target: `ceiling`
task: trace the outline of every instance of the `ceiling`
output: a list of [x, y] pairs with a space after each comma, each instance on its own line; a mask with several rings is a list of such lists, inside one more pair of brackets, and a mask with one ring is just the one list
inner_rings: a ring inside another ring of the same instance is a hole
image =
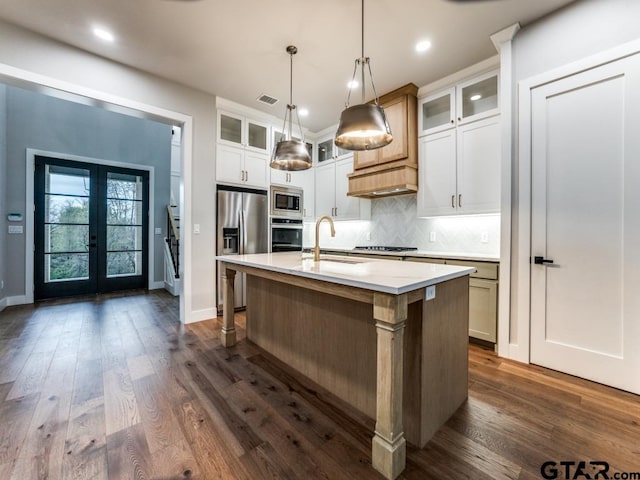
[[[313, 132], [336, 123], [344, 106], [355, 59], [360, 56], [361, 43], [360, 14], [361, 2], [355, 0], [1, 0], [0, 18], [57, 40], [200, 90], [282, 117], [289, 97], [289, 57], [285, 50], [287, 45], [297, 45], [298, 53], [294, 58], [293, 101], [300, 107], [306, 107], [310, 113], [301, 122]], [[377, 91], [381, 94], [410, 82], [420, 87], [496, 54], [489, 35], [518, 22], [524, 26], [574, 0], [486, 0], [482, 1], [420, 0], [366, 0], [365, 5], [365, 54], [369, 57]], [[112, 31], [116, 38], [113, 43], [107, 43], [92, 35], [95, 24]], [[414, 50], [416, 41], [429, 39], [433, 46], [421, 55]], [[263, 93], [281, 100], [272, 107], [255, 101]]]

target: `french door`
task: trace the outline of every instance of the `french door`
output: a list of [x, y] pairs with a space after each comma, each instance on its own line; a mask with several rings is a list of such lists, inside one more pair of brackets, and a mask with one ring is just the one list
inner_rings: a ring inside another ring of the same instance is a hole
[[35, 300], [93, 293], [103, 293], [125, 289], [148, 287], [148, 172], [131, 169], [36, 156], [35, 161], [35, 217], [34, 296]]
[[640, 55], [635, 55], [548, 83], [532, 91], [532, 228], [531, 303], [531, 362], [639, 394], [640, 393], [640, 228]]

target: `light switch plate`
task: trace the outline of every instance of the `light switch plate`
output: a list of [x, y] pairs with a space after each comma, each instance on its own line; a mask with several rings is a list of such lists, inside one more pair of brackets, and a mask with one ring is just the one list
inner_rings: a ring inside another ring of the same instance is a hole
[[23, 234], [23, 226], [21, 225], [9, 225], [8, 228], [8, 233], [11, 234]]
[[429, 233], [429, 241], [432, 242], [436, 242], [436, 233], [437, 232], [433, 231]]
[[196, 234], [200, 234], [200, 224], [194, 224], [193, 227], [193, 233]]
[[155, 229], [155, 233], [156, 235], [160, 235], [162, 234], [162, 230], [161, 227], [156, 227]]
[[481, 235], [481, 243], [488, 243], [488, 232], [482, 232]]

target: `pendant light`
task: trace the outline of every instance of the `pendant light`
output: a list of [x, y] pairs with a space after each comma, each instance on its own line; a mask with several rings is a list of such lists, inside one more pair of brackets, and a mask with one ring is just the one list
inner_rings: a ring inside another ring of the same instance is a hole
[[[297, 47], [290, 45], [285, 49], [290, 56], [290, 100], [285, 113], [284, 121], [281, 140], [275, 146], [270, 163], [270, 167], [278, 170], [295, 171], [309, 169], [312, 165], [312, 160], [306, 146], [296, 106], [292, 102], [293, 66], [293, 57], [297, 52]], [[300, 133], [301, 140], [295, 140], [292, 135], [292, 126], [294, 111]]]
[[[334, 143], [341, 148], [355, 151], [376, 149], [392, 143], [393, 137], [383, 109], [379, 104], [370, 65], [370, 58], [364, 56], [364, 0], [362, 0], [362, 15], [361, 24], [362, 46], [361, 57], [355, 60], [354, 72], [351, 85], [354, 84], [358, 67], [361, 67], [362, 104], [349, 107], [351, 91], [350, 87], [345, 109], [341, 114], [340, 120]], [[365, 67], [367, 67], [375, 99], [373, 104], [365, 104]]]

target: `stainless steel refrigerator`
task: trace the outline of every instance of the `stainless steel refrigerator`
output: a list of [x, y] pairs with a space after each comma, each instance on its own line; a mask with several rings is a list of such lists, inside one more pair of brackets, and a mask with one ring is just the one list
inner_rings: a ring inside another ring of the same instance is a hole
[[[267, 191], [248, 189], [219, 185], [217, 189], [217, 255], [260, 253], [268, 253], [268, 202]], [[235, 308], [241, 308], [246, 306], [245, 275], [238, 273], [235, 280]], [[217, 280], [217, 304], [218, 314], [222, 311], [223, 293], [221, 271], [217, 262], [216, 264]]]

